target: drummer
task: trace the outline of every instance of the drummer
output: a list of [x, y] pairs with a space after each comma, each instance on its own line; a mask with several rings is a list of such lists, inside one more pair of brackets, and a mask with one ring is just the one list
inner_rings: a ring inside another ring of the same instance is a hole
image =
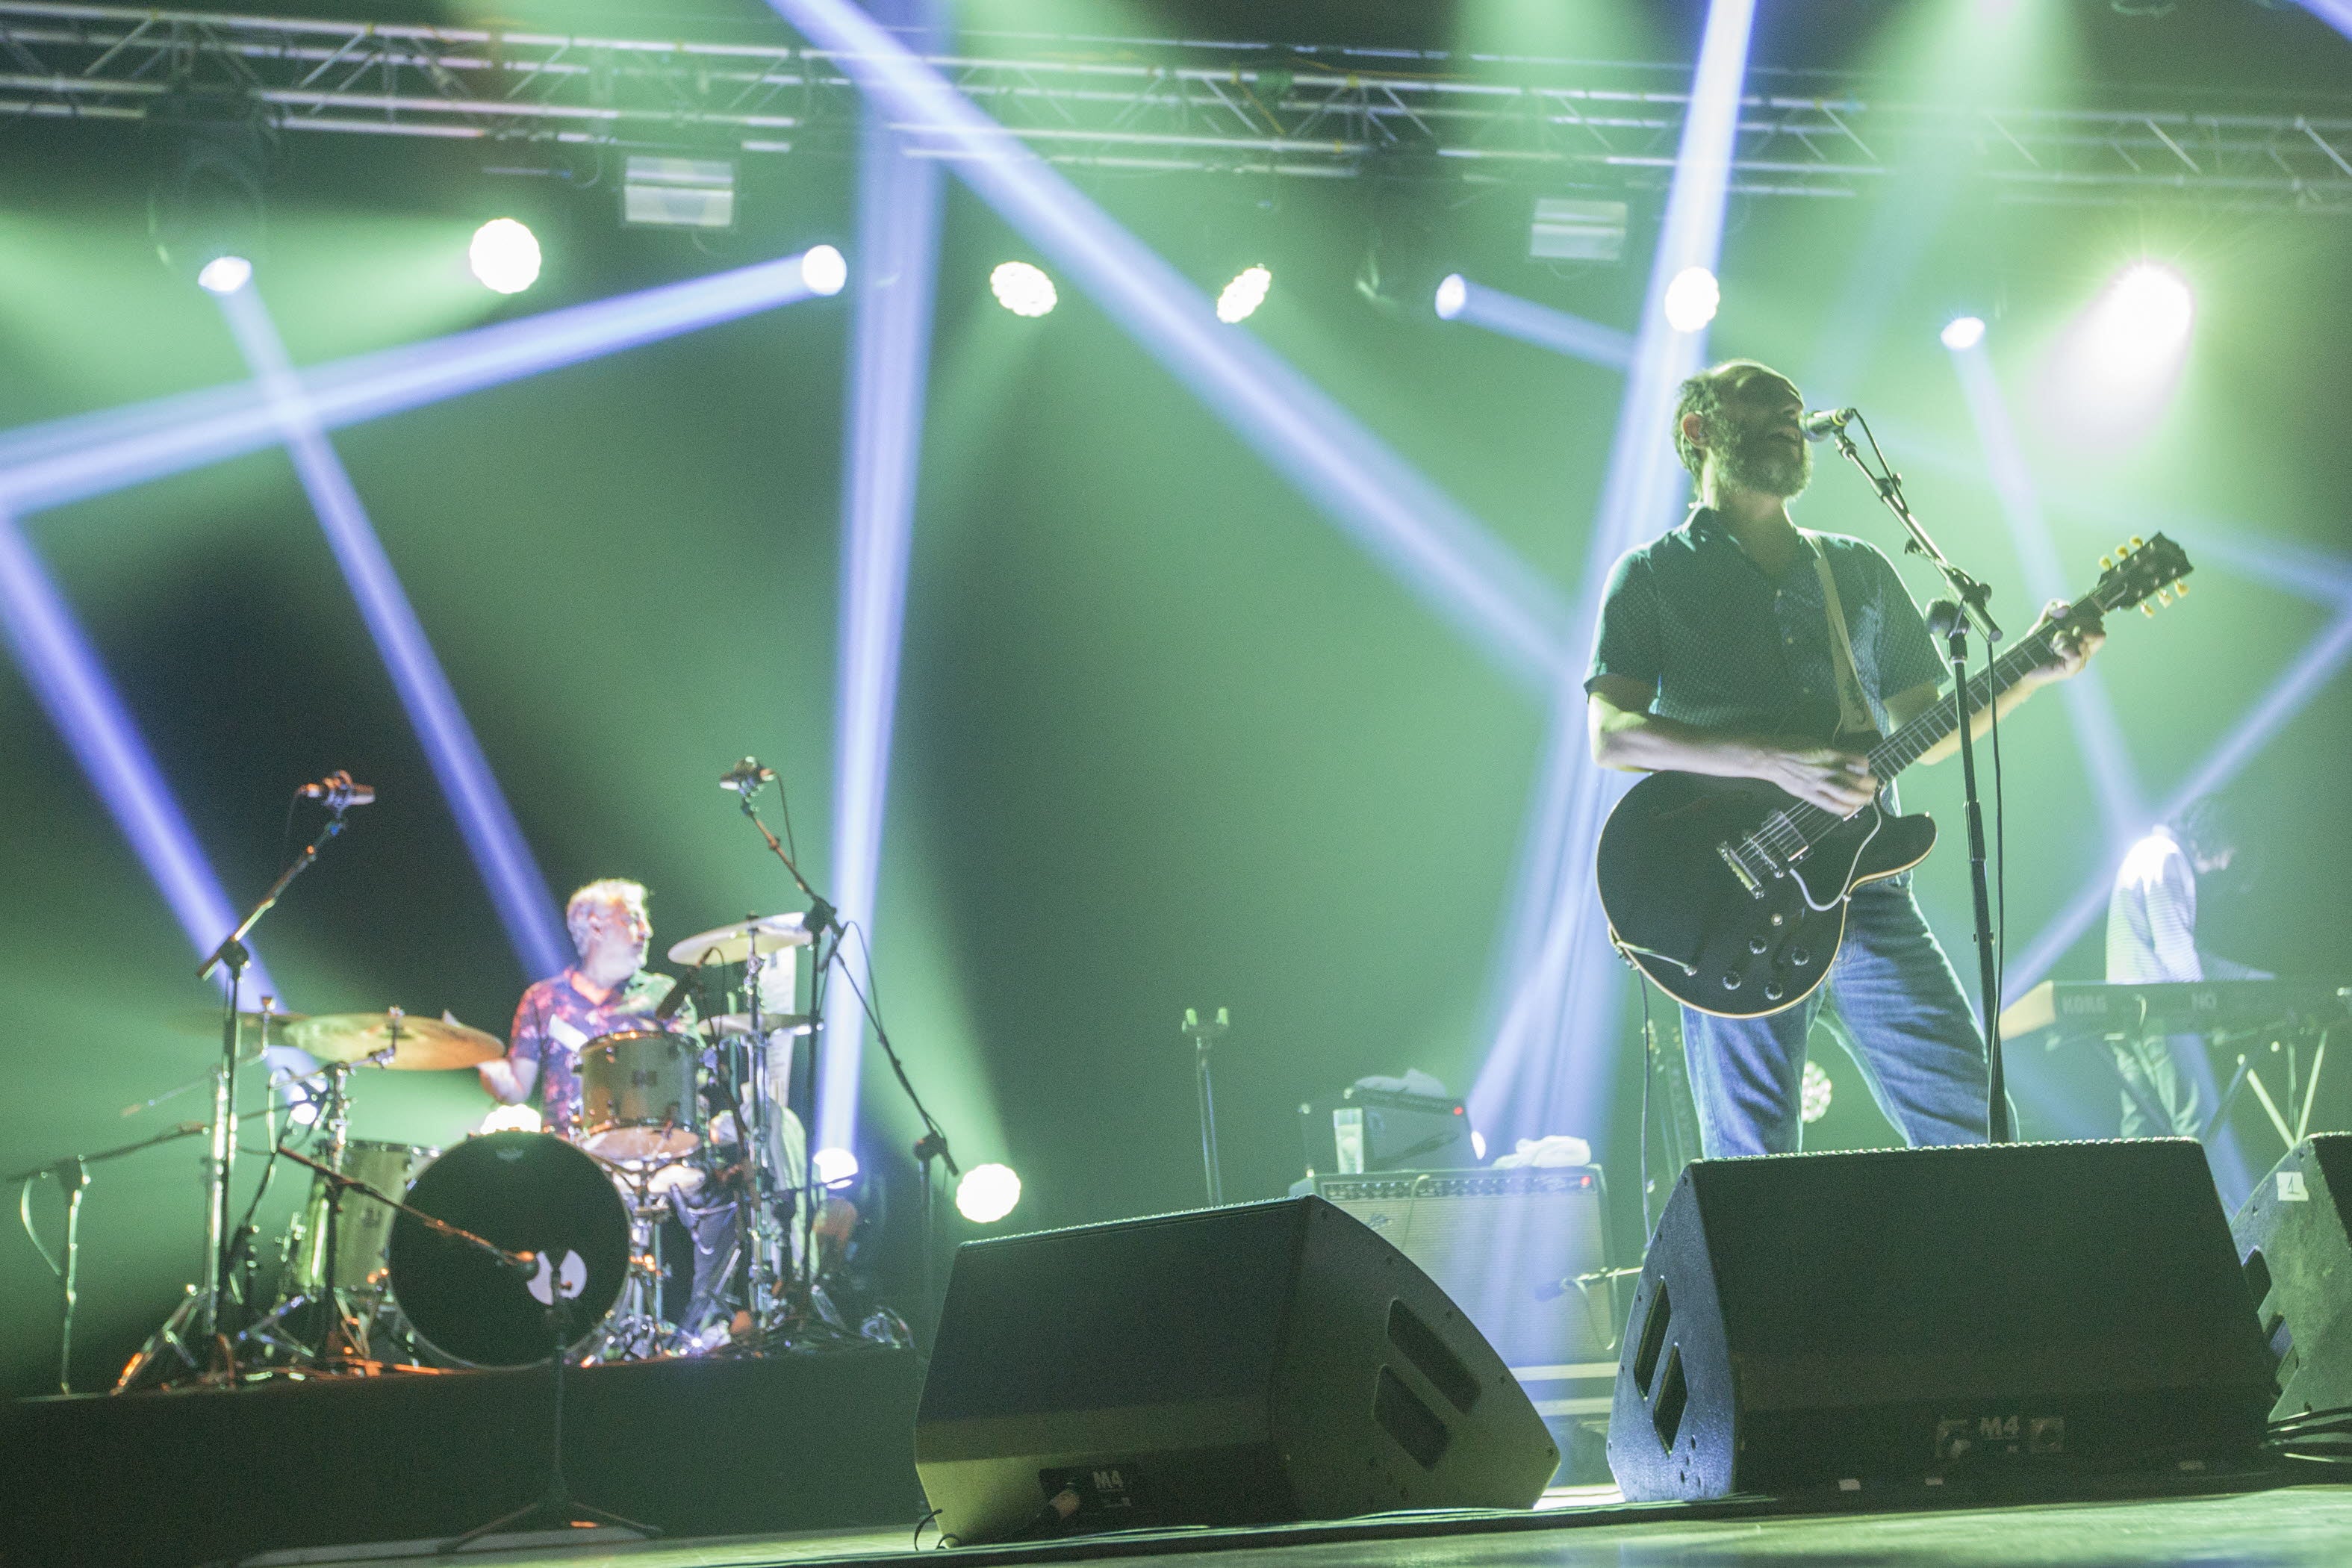
[[555, 976], [538, 981], [526, 990], [516, 1011], [508, 1056], [478, 1067], [484, 1089], [504, 1104], [521, 1104], [543, 1085], [542, 1119], [546, 1130], [570, 1139], [580, 1103], [577, 1052], [592, 1040], [616, 1030], [654, 1026], [652, 1016], [675, 985], [672, 978], [643, 968], [651, 935], [645, 886], [631, 879], [604, 879], [581, 887], [568, 900], [564, 918], [579, 960]]
[[[565, 921], [578, 960], [557, 975], [536, 982], [524, 992], [515, 1016], [508, 1055], [479, 1066], [481, 1083], [491, 1096], [506, 1104], [521, 1104], [540, 1089], [544, 1129], [570, 1140], [582, 1105], [577, 1053], [592, 1040], [618, 1030], [659, 1026], [652, 1017], [676, 984], [670, 977], [643, 968], [651, 936], [646, 888], [633, 879], [604, 879], [580, 888], [567, 900]], [[733, 1195], [691, 1167], [666, 1186], [673, 1206], [693, 1238], [695, 1259], [692, 1298], [680, 1327], [705, 1342], [730, 1316], [723, 1299], [733, 1268], [736, 1229]], [[672, 1026], [685, 1029], [693, 1023], [690, 1005], [678, 1010]]]

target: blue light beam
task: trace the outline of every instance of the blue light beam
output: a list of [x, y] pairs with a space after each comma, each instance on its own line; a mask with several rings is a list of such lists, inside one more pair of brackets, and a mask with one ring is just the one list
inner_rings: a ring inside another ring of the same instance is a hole
[[[2070, 591], [2018, 437], [1981, 340], [1967, 348], [1948, 351], [1985, 458], [1987, 471], [2035, 605], [2070, 596]], [[2097, 668], [2087, 668], [2060, 687], [2073, 720], [2071, 729], [2093, 782], [2105, 819], [2110, 847], [2118, 851], [2135, 837], [2147, 812], [2140, 786], [2113, 705]]]
[[281, 425], [286, 448], [462, 833], [520, 963], [531, 979], [559, 973], [573, 954], [553, 897], [357, 493], [302, 387], [256, 284], [217, 297], [220, 308], [252, 373]]
[[1438, 312], [1442, 319], [1476, 326], [1537, 347], [1605, 368], [1625, 370], [1631, 363], [1636, 343], [1633, 333], [1478, 284], [1457, 273], [1441, 286]]
[[[2159, 819], [2169, 819], [2195, 798], [2221, 790], [2330, 681], [2352, 654], [2352, 605], [2347, 605], [2166, 801]], [[2061, 912], [2032, 939], [2018, 960], [2007, 965], [2005, 1005], [2041, 981], [2106, 908], [2123, 846], [2119, 846]]]
[[[0, 510], [0, 625], [27, 683], [163, 898], [199, 958], [210, 954], [239, 920], [112, 682], [14, 518]], [[239, 1006], [257, 1010], [261, 996], [283, 997], [256, 952], [244, 973]]]
[[[803, 255], [481, 328], [421, 343], [360, 355], [299, 374], [299, 382], [320, 429], [331, 430], [807, 299], [837, 289], [838, 253], [820, 246]], [[278, 444], [283, 437], [278, 413], [258, 387], [249, 384], [14, 431], [0, 439], [0, 457], [24, 455], [0, 472], [0, 503], [19, 516], [110, 492]]]
[[1206, 294], [1126, 231], [847, 0], [768, 0], [772, 8], [821, 49], [879, 106], [908, 145], [950, 156], [953, 172], [1180, 380], [1243, 441], [1370, 553], [1397, 581], [1524, 688], [1549, 694], [1567, 658], [1567, 616], [1555, 591], [1462, 508], [1373, 437], [1324, 392], [1252, 336], [1221, 324]]
[[[867, 995], [873, 994], [866, 967], [877, 911], [908, 559], [918, 487], [943, 181], [936, 162], [908, 157], [882, 115], [869, 108], [861, 129], [858, 289], [855, 297], [844, 481], [845, 539], [835, 701], [834, 889], [843, 919], [859, 922], [870, 941], [843, 944], [841, 957]], [[835, 984], [827, 994], [816, 1111], [817, 1149], [852, 1149], [856, 1133], [866, 1022], [857, 996], [847, 984]], [[936, 8], [925, 0], [909, 0], [896, 19], [937, 30]]]
[[1659, 240], [1591, 536], [1566, 663], [1555, 691], [1546, 755], [1538, 773], [1487, 1014], [1494, 1045], [1469, 1097], [1473, 1122], [1499, 1146], [1517, 1136], [1570, 1131], [1596, 1132], [1613, 1088], [1622, 971], [1607, 942], [1591, 873], [1601, 826], [1628, 781], [1600, 769], [1591, 759], [1581, 661], [1597, 634], [1601, 593], [1615, 560], [1626, 548], [1671, 526], [1688, 483], [1675, 453], [1672, 426], [1678, 384], [1704, 363], [1706, 331], [1680, 331], [1666, 318], [1667, 286], [1687, 268], [1717, 266], [1755, 0], [1715, 0], [1709, 8]]

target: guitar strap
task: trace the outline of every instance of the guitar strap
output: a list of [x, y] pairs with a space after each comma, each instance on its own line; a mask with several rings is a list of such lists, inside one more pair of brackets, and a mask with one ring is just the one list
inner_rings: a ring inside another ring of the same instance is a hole
[[1832, 572], [1825, 552], [1815, 535], [1807, 531], [1803, 536], [1812, 554], [1813, 563], [1821, 584], [1831, 637], [1833, 680], [1837, 689], [1842, 733], [1859, 734], [1873, 732], [1876, 727], [1862, 686], [1851, 647], [1847, 624]]

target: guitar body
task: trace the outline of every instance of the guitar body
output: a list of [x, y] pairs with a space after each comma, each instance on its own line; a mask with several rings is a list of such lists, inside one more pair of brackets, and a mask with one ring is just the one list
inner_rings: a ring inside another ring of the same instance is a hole
[[1659, 772], [1641, 780], [1616, 805], [1603, 828], [1597, 852], [1598, 889], [1616, 945], [1664, 991], [1699, 1011], [1727, 1016], [1762, 1016], [1795, 1005], [1821, 984], [1843, 939], [1849, 889], [1916, 866], [1933, 848], [1937, 830], [1926, 813], [1893, 816], [1874, 804], [1789, 858], [1773, 851], [1775, 814], [1800, 806], [1794, 797], [1762, 781]]

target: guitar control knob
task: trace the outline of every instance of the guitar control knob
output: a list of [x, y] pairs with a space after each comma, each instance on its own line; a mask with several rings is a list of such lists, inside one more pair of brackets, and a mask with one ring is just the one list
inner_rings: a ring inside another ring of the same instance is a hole
[[1727, 972], [1722, 977], [1722, 987], [1727, 991], [1737, 991], [1741, 984], [1740, 976], [1735, 972]]
[[1750, 937], [1747, 947], [1751, 955], [1762, 955], [1767, 950], [1768, 944], [1762, 937]]
[[1810, 964], [1810, 951], [1801, 947], [1790, 951], [1790, 960], [1796, 967], [1804, 967]]
[[1782, 999], [1785, 994], [1784, 989], [1778, 982], [1767, 984], [1763, 993], [1768, 1001], [1777, 1002]]

